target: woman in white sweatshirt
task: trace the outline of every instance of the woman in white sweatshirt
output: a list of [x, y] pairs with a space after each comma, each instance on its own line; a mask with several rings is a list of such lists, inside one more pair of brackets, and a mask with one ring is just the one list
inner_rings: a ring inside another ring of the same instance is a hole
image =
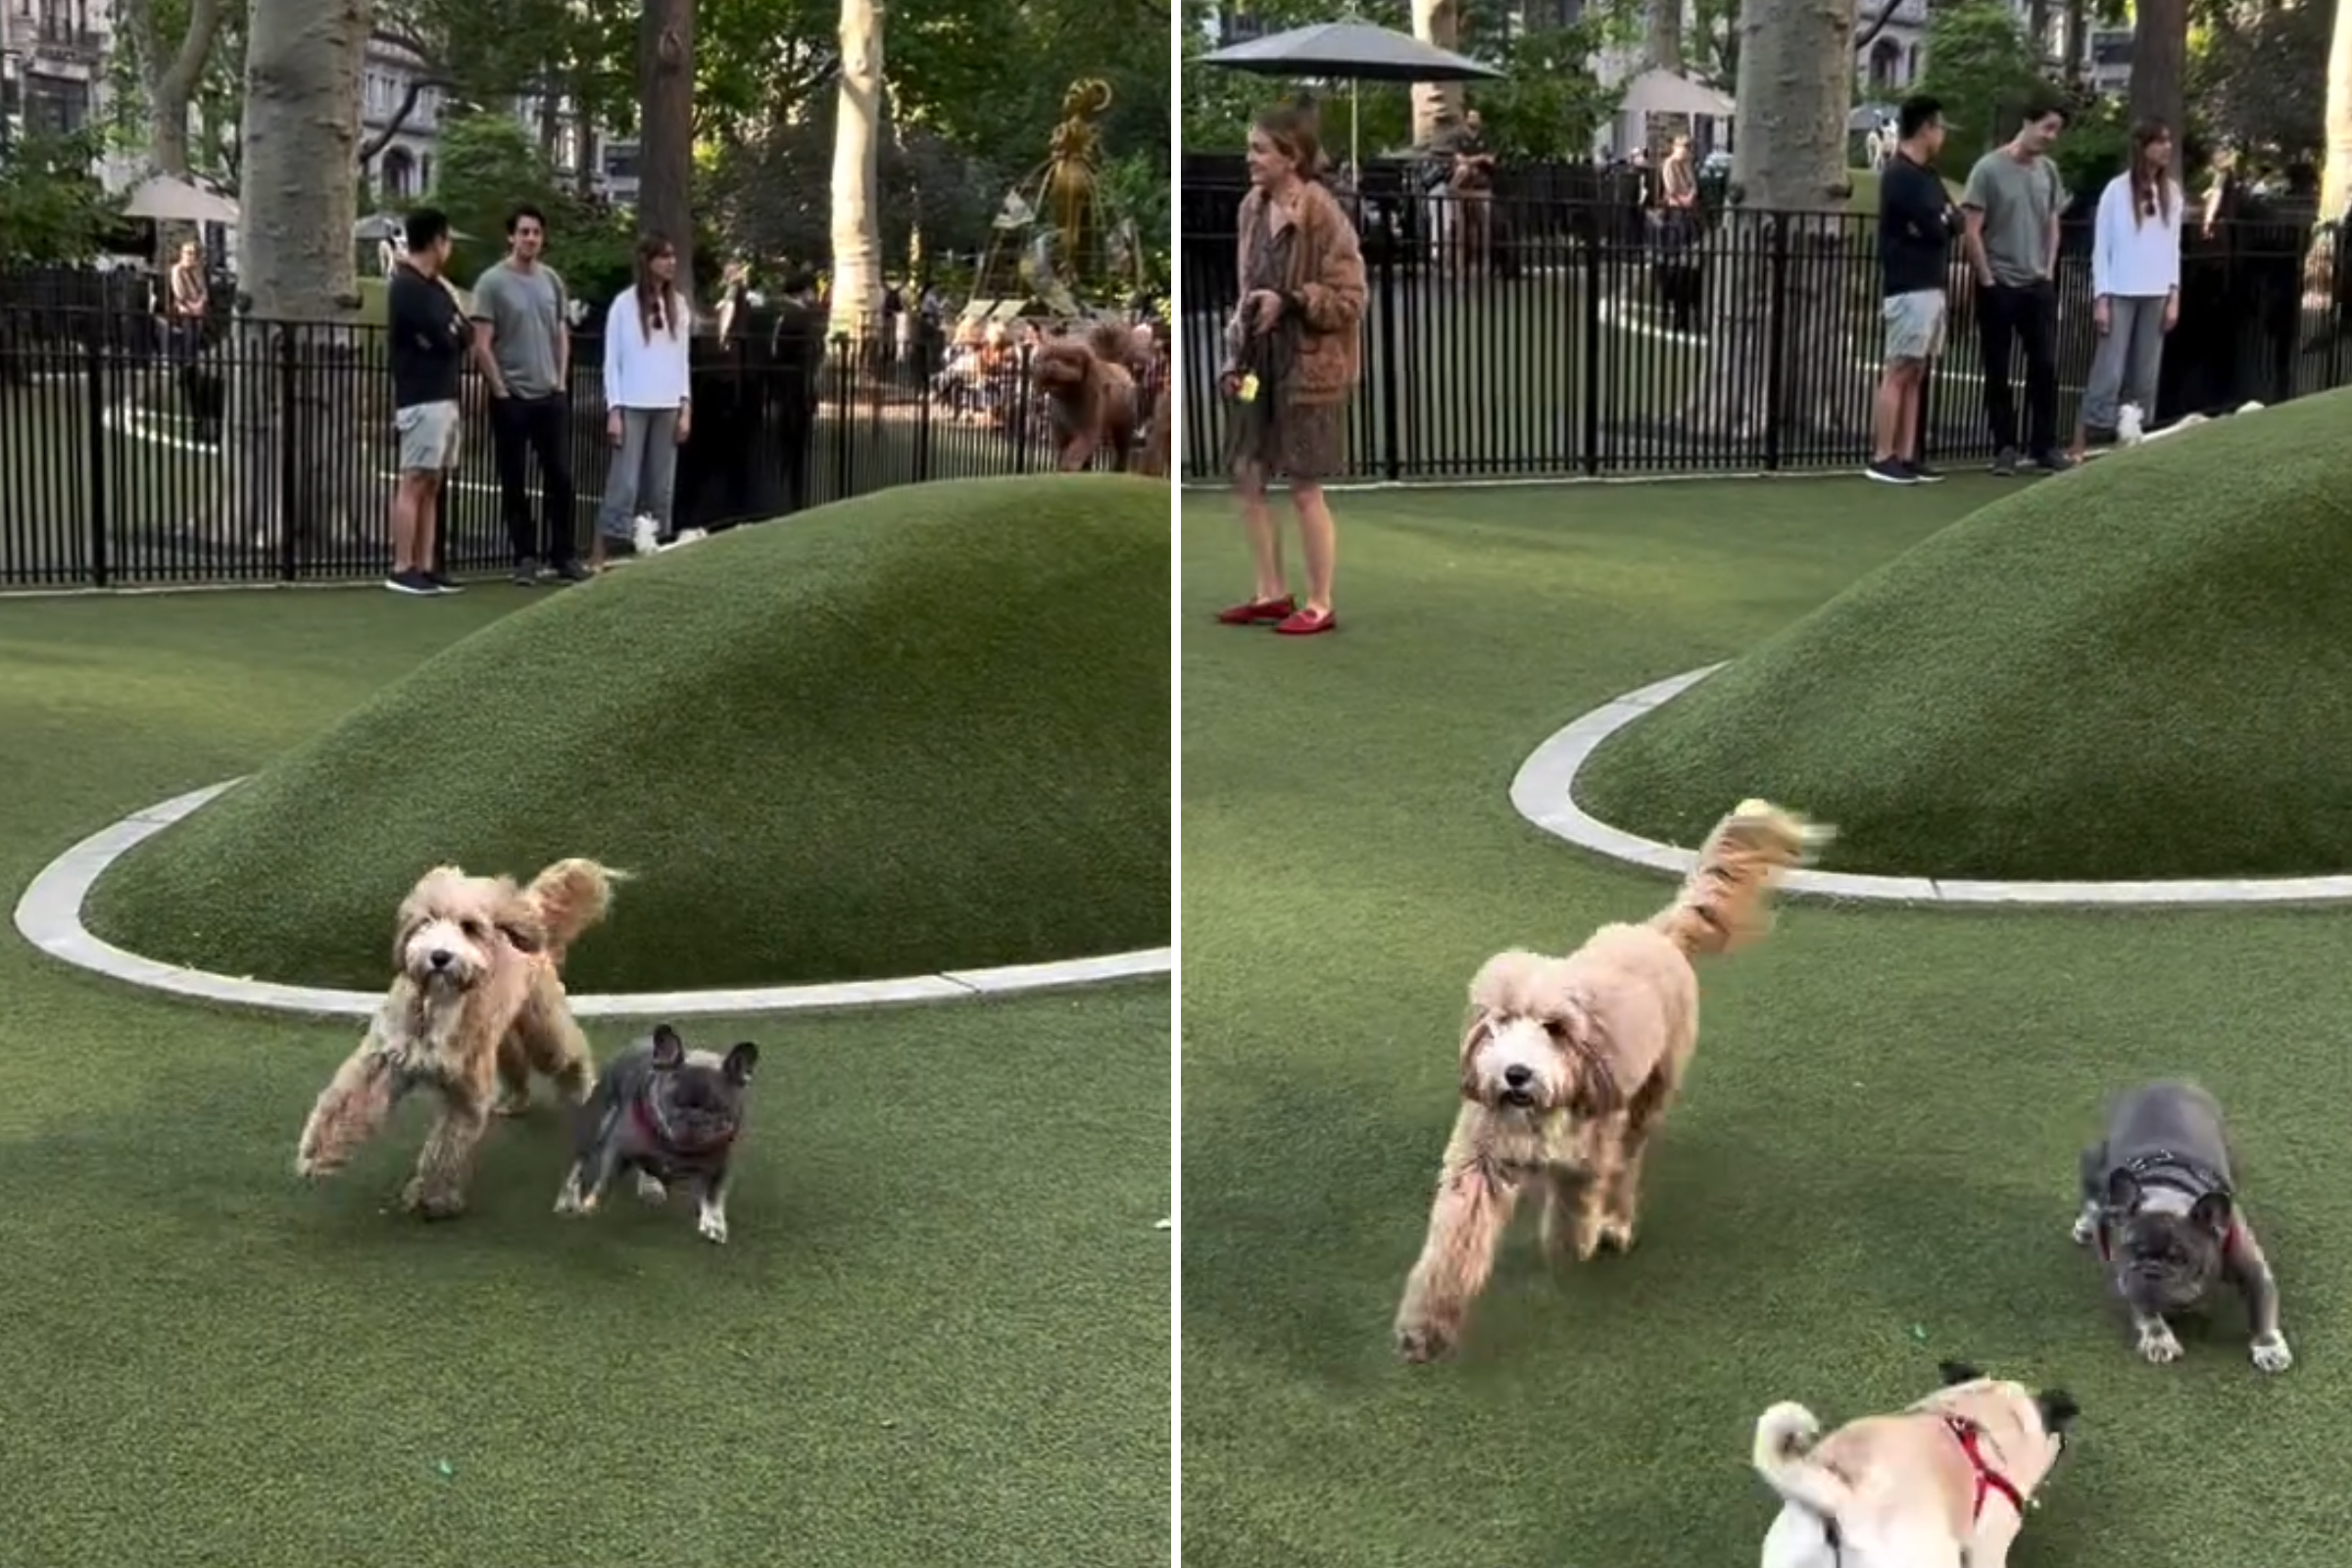
[[2175, 137], [2163, 123], [2145, 121], [2132, 131], [2129, 169], [2107, 184], [2097, 208], [2092, 254], [2093, 313], [2098, 341], [2075, 434], [2074, 456], [2082, 457], [2090, 430], [2114, 431], [2122, 402], [2136, 403], [2143, 420], [2154, 417], [2164, 338], [2178, 320], [2183, 197], [2170, 174]]
[[603, 570], [609, 539], [631, 539], [636, 515], [652, 515], [664, 535], [668, 533], [678, 446], [690, 436], [690, 386], [691, 308], [675, 281], [677, 263], [674, 247], [662, 235], [648, 234], [637, 245], [634, 283], [610, 306], [604, 330], [604, 382], [608, 438], [615, 449], [605, 485], [590, 561], [591, 570]]

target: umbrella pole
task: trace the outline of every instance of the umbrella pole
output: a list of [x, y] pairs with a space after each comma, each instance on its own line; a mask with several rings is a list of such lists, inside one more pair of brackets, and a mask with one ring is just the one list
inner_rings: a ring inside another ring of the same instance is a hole
[[1349, 82], [1350, 92], [1350, 168], [1353, 177], [1360, 181], [1360, 81], [1351, 77]]

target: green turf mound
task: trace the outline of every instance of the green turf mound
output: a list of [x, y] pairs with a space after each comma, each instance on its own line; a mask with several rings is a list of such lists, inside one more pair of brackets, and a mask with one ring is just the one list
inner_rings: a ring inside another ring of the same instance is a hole
[[1077, 956], [1165, 944], [1171, 900], [1169, 490], [1129, 476], [1053, 475], [905, 487], [720, 536], [555, 594], [464, 639], [248, 783], [133, 853], [95, 889], [88, 923], [127, 950], [223, 973], [371, 989], [383, 985], [394, 907], [418, 873], [440, 860], [526, 875], [554, 858], [585, 854], [632, 872], [610, 921], [575, 949], [566, 973], [577, 990], [654, 990], [866, 978]]
[[1831, 870], [2000, 879], [2125, 879], [2319, 874], [2352, 870], [2352, 477], [2345, 465], [2352, 393], [2334, 393], [2217, 422], [2102, 459], [2076, 474], [2031, 484], [1941, 531], [1607, 743], [1578, 779], [1577, 803], [1605, 822], [1687, 846], [1735, 802], [1753, 794], [1790, 803], [1838, 825]]

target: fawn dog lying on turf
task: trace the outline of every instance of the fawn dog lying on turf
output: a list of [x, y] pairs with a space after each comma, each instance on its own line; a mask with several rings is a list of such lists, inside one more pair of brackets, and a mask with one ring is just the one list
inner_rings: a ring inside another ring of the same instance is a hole
[[1771, 892], [1782, 870], [1800, 864], [1830, 832], [1765, 802], [1750, 800], [1715, 825], [1673, 903], [1642, 924], [1610, 923], [1568, 957], [1508, 951], [1488, 960], [1470, 986], [1471, 1017], [1459, 1051], [1461, 1108], [1445, 1153], [1424, 1248], [1411, 1273], [1395, 1325], [1397, 1349], [1407, 1360], [1428, 1360], [1450, 1347], [1489, 1276], [1494, 1253], [1523, 1187], [1534, 1181], [1544, 1185], [1543, 1235], [1546, 1250], [1589, 1259], [1600, 1246], [1632, 1247], [1645, 1149], [1678, 1094], [1695, 1045], [1698, 997], [1692, 957], [1728, 951], [1761, 936], [1769, 924]]
[[1750, 1454], [1754, 1469], [1785, 1502], [1763, 1544], [1764, 1568], [2002, 1568], [2029, 1502], [2057, 1461], [2080, 1405], [2062, 1390], [2031, 1391], [2018, 1382], [1985, 1378], [1974, 1366], [1947, 1360], [1938, 1365], [1945, 1386], [1902, 1411], [1860, 1418], [1822, 1438], [1817, 1417], [1793, 1400], [1775, 1404], [1759, 1418]]
[[570, 858], [549, 865], [525, 888], [507, 877], [477, 877], [446, 864], [426, 872], [400, 906], [393, 948], [396, 976], [365, 1038], [318, 1099], [301, 1136], [295, 1168], [305, 1178], [332, 1174], [384, 1124], [401, 1097], [422, 1085], [440, 1094], [440, 1109], [402, 1200], [405, 1207], [434, 1218], [462, 1212], [474, 1152], [493, 1113], [517, 1114], [528, 1105], [530, 1071], [548, 1074], [574, 1105], [587, 1102], [596, 1084], [590, 1050], [567, 1004], [559, 967], [568, 947], [606, 914], [617, 874], [588, 859]]

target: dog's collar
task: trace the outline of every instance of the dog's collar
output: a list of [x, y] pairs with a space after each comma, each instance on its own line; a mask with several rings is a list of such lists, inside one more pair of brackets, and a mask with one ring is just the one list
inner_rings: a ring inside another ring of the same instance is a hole
[[1971, 1516], [1972, 1523], [1980, 1518], [1988, 1495], [1998, 1494], [2023, 1518], [2026, 1508], [2022, 1494], [2011, 1481], [1988, 1463], [1982, 1450], [1983, 1429], [1961, 1415], [1947, 1415], [1942, 1418], [1975, 1472], [1976, 1478]]
[[649, 1095], [642, 1093], [632, 1101], [632, 1112], [640, 1128], [654, 1143], [667, 1152], [692, 1156], [711, 1153], [728, 1146], [735, 1136], [732, 1130], [701, 1143], [689, 1143], [678, 1138], [663, 1120], [654, 1105]]

